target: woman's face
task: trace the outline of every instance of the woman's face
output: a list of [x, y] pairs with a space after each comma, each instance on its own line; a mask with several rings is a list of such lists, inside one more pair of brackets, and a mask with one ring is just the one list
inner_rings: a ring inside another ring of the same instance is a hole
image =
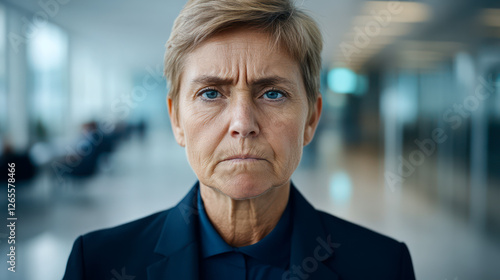
[[185, 147], [189, 162], [202, 185], [214, 188], [234, 199], [245, 199], [261, 195], [272, 188], [289, 184], [290, 177], [298, 165], [301, 158], [302, 148], [312, 140], [321, 111], [321, 96], [317, 101], [310, 116], [306, 94], [298, 63], [283, 50], [278, 48], [271, 49], [268, 35], [254, 30], [244, 29], [236, 29], [219, 34], [209, 39], [187, 56], [182, 73], [178, 107], [174, 109], [172, 100], [168, 99], [169, 111], [175, 136], [178, 143]]

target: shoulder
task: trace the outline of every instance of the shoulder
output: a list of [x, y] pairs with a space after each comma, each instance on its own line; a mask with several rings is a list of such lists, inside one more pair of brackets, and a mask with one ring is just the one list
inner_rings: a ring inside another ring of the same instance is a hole
[[116, 274], [133, 272], [135, 276], [145, 276], [145, 272], [144, 267], [157, 260], [158, 256], [154, 252], [155, 247], [162, 230], [165, 220], [171, 210], [170, 209], [114, 227], [98, 230], [82, 235], [76, 239], [69, 257], [64, 278], [65, 280], [76, 279], [96, 279], [104, 277], [110, 279]]
[[337, 267], [338, 270], [343, 270], [347, 267], [354, 268], [345, 274], [360, 277], [365, 274], [356, 275], [365, 271], [371, 271], [372, 275], [378, 275], [382, 276], [386, 279], [414, 279], [414, 273], [410, 254], [406, 245], [392, 238], [367, 228], [334, 216], [321, 211], [317, 211], [324, 228], [331, 239], [331, 242], [335, 244], [335, 261], [332, 265]]
[[147, 236], [149, 239], [159, 235], [166, 217], [172, 209], [168, 209], [160, 212], [158, 212], [142, 218], [113, 227], [93, 231], [83, 235], [82, 236], [83, 241], [98, 244], [99, 246], [108, 244], [112, 245], [126, 240], [129, 243], [133, 243], [134, 240], [139, 240], [143, 237]]
[[354, 223], [332, 215], [322, 211], [317, 210], [319, 216], [324, 228], [330, 233], [334, 235], [338, 238], [347, 241], [352, 240], [357, 242], [361, 242], [365, 245], [371, 244], [396, 245], [400, 243], [394, 239], [382, 234], [362, 226]]

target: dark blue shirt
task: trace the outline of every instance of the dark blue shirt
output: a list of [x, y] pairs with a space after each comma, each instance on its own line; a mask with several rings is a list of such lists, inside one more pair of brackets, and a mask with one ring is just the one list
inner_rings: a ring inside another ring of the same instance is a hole
[[211, 223], [205, 211], [203, 202], [201, 198], [200, 191], [198, 191], [198, 205], [200, 221], [200, 239], [201, 243], [200, 266], [200, 279], [207, 280], [213, 280], [230, 279], [234, 280], [247, 279], [282, 279], [282, 276], [289, 266], [291, 241], [291, 227], [290, 200], [288, 203], [281, 217], [276, 226], [270, 233], [257, 243], [252, 245], [241, 247], [233, 247], [227, 244], [217, 232]]

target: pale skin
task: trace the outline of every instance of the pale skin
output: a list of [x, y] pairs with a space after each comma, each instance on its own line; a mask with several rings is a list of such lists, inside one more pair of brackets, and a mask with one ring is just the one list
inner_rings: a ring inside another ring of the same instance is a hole
[[247, 28], [238, 28], [215, 35], [187, 55], [181, 77], [178, 106], [168, 97], [167, 102], [174, 135], [179, 145], [185, 147], [189, 162], [200, 182], [201, 195], [208, 217], [221, 237], [231, 246], [239, 247], [254, 244], [264, 238], [277, 224], [287, 204], [290, 190], [290, 178], [300, 162], [303, 147], [312, 140], [321, 114], [322, 100], [320, 95], [311, 108], [308, 104], [304, 84], [298, 63], [282, 48], [270, 48], [269, 36], [265, 33]]

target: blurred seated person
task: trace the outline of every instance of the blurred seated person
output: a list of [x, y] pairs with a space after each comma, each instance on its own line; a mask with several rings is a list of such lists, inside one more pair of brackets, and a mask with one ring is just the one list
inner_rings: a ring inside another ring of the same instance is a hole
[[2, 152], [0, 156], [0, 166], [2, 166], [2, 172], [0, 172], [0, 178], [3, 182], [7, 182], [8, 177], [8, 163], [15, 163], [15, 171], [14, 175], [15, 183], [25, 182], [31, 180], [35, 176], [37, 169], [30, 156], [28, 151], [14, 151], [13, 147], [8, 140], [3, 143]]

